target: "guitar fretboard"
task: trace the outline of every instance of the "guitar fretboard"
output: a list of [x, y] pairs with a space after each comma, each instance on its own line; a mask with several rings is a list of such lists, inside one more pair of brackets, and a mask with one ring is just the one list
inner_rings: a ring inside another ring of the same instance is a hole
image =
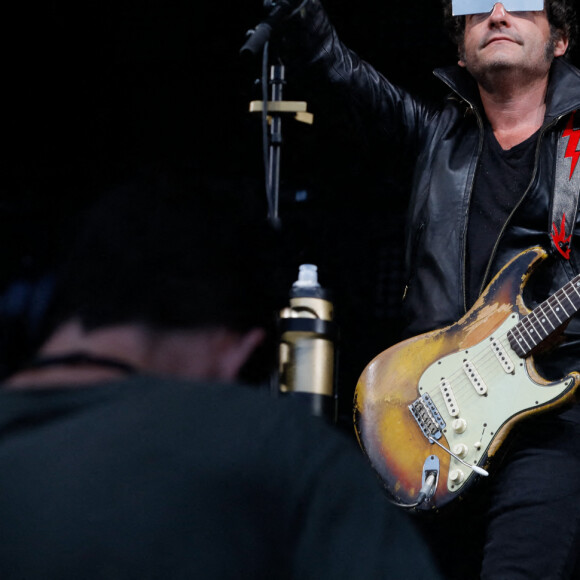
[[511, 348], [522, 358], [528, 356], [533, 349], [570, 319], [580, 308], [580, 275], [578, 275], [519, 321], [507, 334]]

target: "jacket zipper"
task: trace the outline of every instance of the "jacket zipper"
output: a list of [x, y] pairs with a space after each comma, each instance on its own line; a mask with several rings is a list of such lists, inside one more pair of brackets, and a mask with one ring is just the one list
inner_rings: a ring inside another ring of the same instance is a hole
[[402, 302], [404, 302], [406, 298], [410, 283], [414, 275], [416, 268], [416, 257], [419, 240], [423, 233], [425, 226], [424, 220], [419, 226], [414, 234], [413, 239], [412, 245], [410, 249], [409, 269], [407, 277], [407, 281], [404, 288], [402, 298]]

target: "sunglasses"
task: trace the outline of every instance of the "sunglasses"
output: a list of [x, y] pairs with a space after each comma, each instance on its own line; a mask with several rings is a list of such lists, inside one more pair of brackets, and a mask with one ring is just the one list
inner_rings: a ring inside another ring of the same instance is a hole
[[[490, 13], [497, 2], [494, 0], [452, 0], [452, 12], [454, 16]], [[544, 7], [544, 0], [506, 0], [501, 2], [507, 12], [522, 11], [542, 11]]]

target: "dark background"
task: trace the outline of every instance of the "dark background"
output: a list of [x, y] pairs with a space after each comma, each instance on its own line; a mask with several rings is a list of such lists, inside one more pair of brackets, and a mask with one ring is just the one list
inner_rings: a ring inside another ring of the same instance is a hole
[[[260, 61], [241, 59], [238, 53], [247, 32], [263, 18], [262, 1], [138, 0], [47, 0], [19, 4], [8, 9], [2, 27], [2, 139], [4, 143], [0, 223], [1, 256], [0, 289], [6, 293], [16, 280], [33, 281], [52, 268], [64, 239], [64, 224], [103, 189], [124, 179], [139, 166], [183, 162], [202, 172], [213, 172], [256, 183], [255, 191], [266, 215], [259, 116], [248, 114], [248, 102], [259, 98]], [[307, 100], [316, 120], [311, 127], [285, 119], [280, 210], [282, 226], [295, 252], [288, 266], [288, 283], [294, 279], [299, 262], [318, 263], [321, 283], [333, 291], [337, 320], [341, 328], [339, 390], [341, 414], [348, 417], [355, 381], [369, 359], [396, 340], [400, 325], [399, 306], [404, 284], [401, 271], [404, 210], [408, 176], [400, 159], [377, 149], [371, 138], [356, 134], [356, 124], [335, 100], [296, 76], [287, 78], [285, 98]], [[328, 0], [324, 3], [344, 42], [397, 83], [428, 98], [438, 99], [446, 93], [430, 73], [434, 67], [455, 62], [455, 51], [442, 30], [439, 1], [360, 0], [356, 3]], [[30, 303], [39, 305], [40, 297], [18, 305], [12, 290], [10, 318], [30, 318]]]

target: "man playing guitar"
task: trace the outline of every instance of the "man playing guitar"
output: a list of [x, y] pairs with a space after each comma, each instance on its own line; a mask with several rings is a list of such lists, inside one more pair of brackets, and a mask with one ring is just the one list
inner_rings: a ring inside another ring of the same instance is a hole
[[[341, 43], [318, 0], [306, 0], [297, 6], [284, 31], [294, 59], [310, 67], [315, 76], [345, 94], [370, 129], [380, 127], [386, 143], [395, 144], [409, 159], [416, 160], [407, 229], [407, 286], [403, 304], [408, 338], [450, 325], [464, 317], [496, 274], [524, 250], [538, 245], [551, 254], [531, 277], [525, 302], [533, 308], [580, 273], [579, 227], [577, 213], [580, 112], [580, 73], [566, 58], [577, 28], [570, 0], [505, 0], [457, 0], [444, 2], [445, 16], [458, 47], [459, 65], [434, 71], [437, 77], [451, 89], [450, 97], [437, 108], [397, 87]], [[454, 510], [421, 520], [447, 567], [447, 578], [579, 578], [580, 570], [580, 407], [577, 403], [566, 410], [536, 416], [519, 424], [512, 434], [508, 454], [500, 469]], [[572, 316], [557, 347], [546, 356], [535, 356], [540, 375], [553, 381], [580, 369], [580, 318]]]

